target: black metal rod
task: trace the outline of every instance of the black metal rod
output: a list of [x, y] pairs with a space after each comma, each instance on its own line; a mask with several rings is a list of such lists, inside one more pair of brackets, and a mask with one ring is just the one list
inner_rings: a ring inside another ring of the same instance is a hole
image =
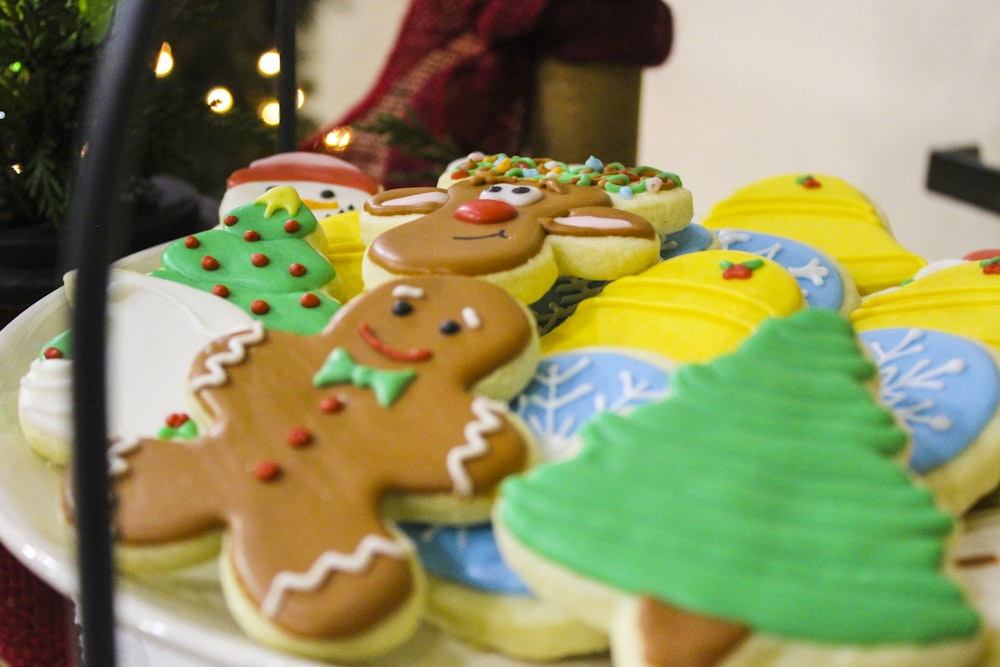
[[123, 207], [120, 187], [127, 173], [127, 131], [139, 96], [140, 78], [151, 62], [146, 52], [151, 48], [157, 13], [164, 3], [147, 0], [122, 0], [117, 6], [111, 31], [97, 62], [83, 127], [85, 156], [76, 175], [68, 222], [73, 244], [65, 250], [77, 268], [76, 291], [72, 322], [74, 356], [73, 375], [74, 442], [73, 491], [78, 538], [79, 609], [82, 627], [83, 661], [88, 667], [113, 667], [116, 663], [113, 565], [111, 535], [111, 514], [107, 462], [107, 432], [105, 366], [105, 341], [106, 289], [111, 242], [122, 227]]
[[277, 95], [279, 103], [279, 124], [277, 136], [277, 152], [286, 152], [294, 150], [296, 146], [296, 121], [298, 94], [296, 67], [296, 40], [297, 0], [276, 0], [276, 46], [280, 59], [280, 69], [277, 80]]

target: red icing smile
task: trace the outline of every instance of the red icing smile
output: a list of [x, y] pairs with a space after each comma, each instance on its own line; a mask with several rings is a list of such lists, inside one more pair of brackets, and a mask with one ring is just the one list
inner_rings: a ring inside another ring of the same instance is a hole
[[381, 341], [371, 329], [367, 322], [361, 322], [358, 328], [358, 332], [363, 341], [378, 353], [392, 360], [408, 362], [421, 361], [429, 359], [432, 355], [431, 350], [424, 348], [411, 348], [407, 350], [399, 350]]

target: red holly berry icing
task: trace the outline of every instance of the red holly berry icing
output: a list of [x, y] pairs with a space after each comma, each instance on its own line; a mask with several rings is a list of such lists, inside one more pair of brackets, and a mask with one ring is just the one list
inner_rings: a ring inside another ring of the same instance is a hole
[[170, 427], [175, 429], [180, 427], [187, 422], [191, 418], [185, 413], [172, 413], [165, 418], [165, 424]]
[[744, 280], [751, 278], [753, 271], [760, 267], [764, 264], [763, 260], [751, 260], [744, 262], [735, 264], [728, 261], [724, 261], [719, 264], [723, 270], [723, 278], [727, 280], [737, 279]]
[[807, 189], [816, 189], [822, 187], [822, 183], [812, 175], [805, 175], [796, 179], [797, 183], [803, 187]]
[[307, 273], [307, 268], [303, 265], [299, 263], [292, 263], [289, 267], [289, 271], [290, 275], [297, 277], [301, 277]]
[[259, 268], [264, 267], [268, 265], [270, 261], [267, 255], [262, 253], [253, 253], [251, 256], [251, 262], [254, 266]]
[[295, 233], [300, 229], [300, 224], [296, 219], [292, 219], [284, 222], [284, 230], [288, 233]]
[[300, 301], [300, 305], [305, 308], [314, 308], [318, 307], [321, 303], [320, 299], [316, 294], [312, 293], [306, 293], [301, 297]]
[[286, 436], [286, 441], [288, 445], [294, 448], [302, 447], [309, 444], [312, 440], [312, 435], [305, 427], [291, 427]]
[[198, 238], [192, 235], [190, 235], [185, 238], [184, 244], [186, 248], [193, 249], [200, 247], [201, 243]]
[[215, 284], [211, 289], [212, 293], [223, 298], [228, 298], [230, 294], [228, 287], [222, 284]]
[[981, 260], [980, 263], [984, 274], [989, 275], [1000, 275], [1000, 257], [992, 257], [994, 258]]
[[255, 242], [260, 240], [261, 236], [257, 231], [253, 230], [248, 230], [243, 234], [243, 239], [248, 242]]
[[231, 214], [226, 216], [223, 220], [224, 225], [229, 226], [233, 226], [238, 223], [239, 219], [236, 215]]
[[252, 301], [251, 308], [252, 313], [258, 315], [262, 315], [267, 314], [270, 310], [270, 306], [267, 301], [259, 299]]
[[43, 352], [44, 358], [49, 359], [60, 359], [64, 357], [63, 352], [59, 348], [53, 347], [46, 347]]
[[214, 271], [219, 269], [220, 265], [219, 261], [215, 258], [207, 255], [202, 258], [201, 262], [201, 266], [204, 270], [209, 271]]

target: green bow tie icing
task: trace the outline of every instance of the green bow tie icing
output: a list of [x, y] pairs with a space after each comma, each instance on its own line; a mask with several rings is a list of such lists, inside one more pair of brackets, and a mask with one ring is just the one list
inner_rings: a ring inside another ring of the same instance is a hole
[[313, 379], [313, 386], [321, 387], [338, 384], [350, 383], [362, 388], [371, 388], [374, 392], [378, 403], [386, 408], [396, 401], [417, 374], [414, 370], [381, 370], [355, 363], [346, 349], [337, 347], [333, 350]]

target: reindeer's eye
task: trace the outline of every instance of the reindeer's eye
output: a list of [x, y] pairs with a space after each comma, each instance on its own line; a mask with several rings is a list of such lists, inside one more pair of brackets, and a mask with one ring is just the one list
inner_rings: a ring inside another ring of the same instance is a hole
[[486, 199], [499, 200], [516, 207], [527, 206], [536, 202], [542, 199], [544, 195], [540, 188], [528, 185], [503, 183], [492, 185], [480, 194], [480, 199]]

